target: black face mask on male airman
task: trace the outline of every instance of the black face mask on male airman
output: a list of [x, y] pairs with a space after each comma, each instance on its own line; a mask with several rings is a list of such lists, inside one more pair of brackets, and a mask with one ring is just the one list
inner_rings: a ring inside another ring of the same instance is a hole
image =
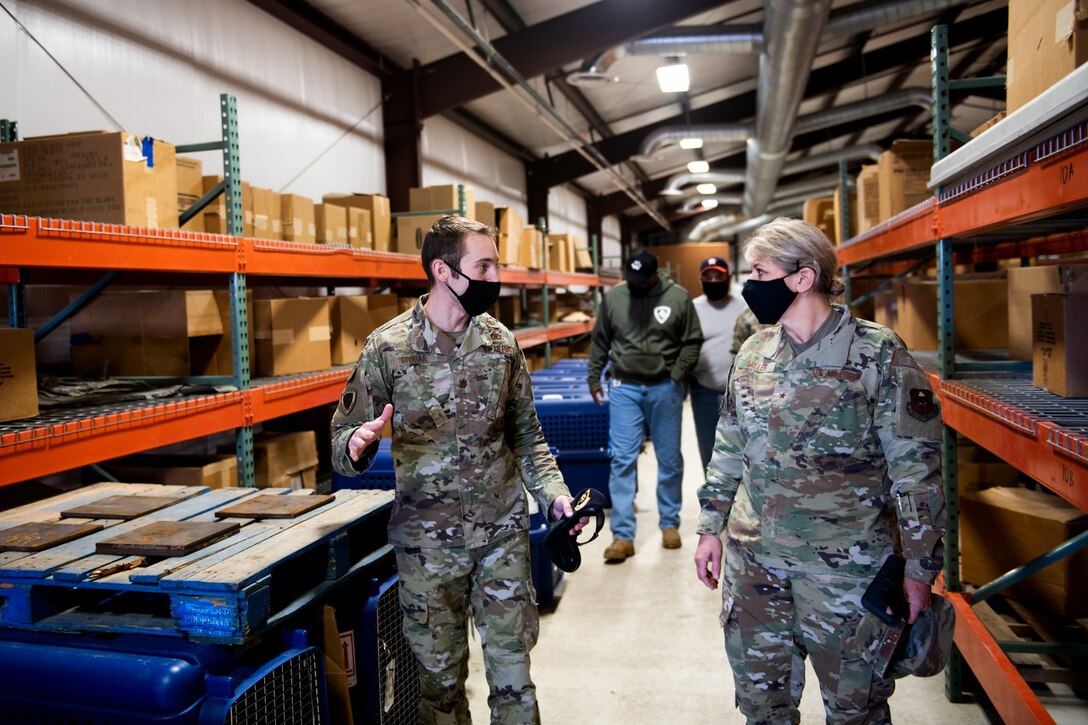
[[502, 283], [483, 280], [472, 279], [455, 267], [450, 266], [450, 270], [467, 280], [468, 286], [464, 292], [459, 294], [447, 284], [452, 294], [456, 297], [467, 314], [474, 317], [485, 312], [495, 303], [499, 296]]

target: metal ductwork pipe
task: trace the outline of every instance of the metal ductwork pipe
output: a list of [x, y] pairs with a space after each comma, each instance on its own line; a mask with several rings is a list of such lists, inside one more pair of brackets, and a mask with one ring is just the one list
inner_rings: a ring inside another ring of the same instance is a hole
[[908, 20], [919, 16], [941, 12], [954, 7], [968, 4], [968, 0], [895, 0], [879, 4], [870, 4], [866, 7], [831, 17], [827, 22], [824, 32], [824, 38], [848, 36], [867, 32], [876, 28]]
[[932, 105], [932, 92], [927, 89], [901, 89], [881, 96], [810, 114], [798, 119], [794, 132], [800, 134], [823, 129], [912, 106], [928, 110]]
[[882, 148], [874, 144], [849, 147], [807, 157], [800, 158], [789, 162], [783, 168], [783, 175], [798, 174], [836, 164], [840, 161], [854, 161], [858, 159], [866, 158], [876, 161], [882, 152]]
[[756, 24], [743, 26], [679, 26], [638, 39], [626, 45], [627, 54], [635, 55], [681, 56], [687, 54], [736, 53], [757, 53], [762, 51], [763, 40], [762, 29]]
[[739, 169], [697, 174], [685, 172], [669, 177], [666, 187], [659, 194], [666, 196], [673, 196], [680, 195], [682, 187], [689, 184], [710, 183], [726, 185], [738, 184], [744, 181], [745, 177], [744, 171]]
[[798, 195], [809, 195], [833, 189], [840, 183], [839, 175], [835, 173], [811, 178], [778, 187], [772, 199], [780, 199]]
[[685, 200], [679, 209], [685, 212], [694, 210], [705, 200], [712, 200], [717, 201], [720, 206], [735, 206], [739, 207], [743, 202], [743, 196], [740, 194], [717, 194], [713, 195], [702, 195], [694, 196]]
[[705, 124], [703, 125], [677, 126], [665, 126], [651, 132], [641, 143], [636, 159], [648, 159], [663, 146], [676, 143], [685, 138], [694, 137], [702, 138], [704, 142], [744, 142], [753, 135], [754, 127], [750, 124]]
[[830, 7], [830, 0], [768, 0], [764, 5], [765, 49], [760, 56], [757, 101], [756, 136], [748, 141], [746, 159], [747, 171], [744, 211], [753, 217], [762, 214], [771, 200], [788, 153], [800, 104]]

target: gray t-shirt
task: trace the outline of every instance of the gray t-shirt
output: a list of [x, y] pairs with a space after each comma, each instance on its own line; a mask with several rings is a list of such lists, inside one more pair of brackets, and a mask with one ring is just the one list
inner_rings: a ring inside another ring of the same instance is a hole
[[704, 294], [693, 300], [704, 338], [697, 364], [693, 372], [695, 378], [699, 385], [721, 392], [726, 389], [732, 361], [731, 349], [736, 319], [740, 313], [746, 306], [742, 298], [734, 293], [722, 300], [713, 303]]

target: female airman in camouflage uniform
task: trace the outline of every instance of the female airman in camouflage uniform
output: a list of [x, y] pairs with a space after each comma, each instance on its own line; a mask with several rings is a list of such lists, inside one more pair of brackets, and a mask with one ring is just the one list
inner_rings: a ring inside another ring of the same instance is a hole
[[[778, 219], [758, 229], [744, 250], [753, 271], [743, 293], [760, 323], [776, 323], [746, 340], [736, 357], [725, 397], [706, 483], [700, 489], [699, 543], [695, 561], [699, 579], [711, 589], [723, 575], [722, 622], [740, 708], [750, 723], [799, 722], [796, 661], [807, 654], [819, 678], [828, 723], [889, 723], [887, 700], [895, 686], [870, 664], [885, 629], [860, 605], [863, 592], [890, 553], [897, 552], [907, 560], [904, 588], [911, 623], [930, 603], [930, 585], [942, 566], [945, 514], [940, 472], [941, 412], [925, 375], [893, 331], [854, 317], [846, 307], [829, 303], [843, 289], [834, 276], [837, 261], [834, 247], [816, 227], [798, 220]], [[724, 529], [726, 554], [723, 569], [721, 535]]]
[[468, 659], [467, 618], [472, 611], [482, 642], [493, 723], [539, 723], [535, 688], [529, 676], [529, 651], [536, 640], [539, 622], [531, 579], [526, 488], [553, 518], [572, 515], [570, 495], [541, 432], [524, 358], [512, 333], [484, 311], [494, 303], [499, 289], [495, 229], [466, 218], [442, 217], [423, 240], [422, 261], [431, 289], [413, 308], [373, 332], [347, 384], [333, 421], [333, 462], [337, 472], [356, 476], [372, 463], [384, 423], [391, 419], [397, 490], [387, 536], [396, 554], [405, 634], [420, 666], [420, 723], [460, 725], [471, 722], [465, 692]]

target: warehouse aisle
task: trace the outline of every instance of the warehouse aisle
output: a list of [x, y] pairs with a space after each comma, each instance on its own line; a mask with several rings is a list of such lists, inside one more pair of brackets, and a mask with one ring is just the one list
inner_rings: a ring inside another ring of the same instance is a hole
[[[744, 722], [734, 705], [733, 686], [717, 620], [720, 606], [720, 592], [707, 590], [695, 578], [693, 559], [698, 508], [695, 494], [701, 479], [690, 408], [686, 405], [683, 437], [686, 468], [682, 520], [683, 548], [672, 551], [661, 549], [653, 487], [644, 482], [656, 481], [656, 468], [650, 448], [640, 457], [639, 527], [636, 539], [636, 556], [621, 565], [605, 565], [601, 553], [611, 540], [607, 526], [598, 540], [583, 548], [583, 566], [565, 578], [554, 610], [542, 613], [540, 641], [533, 652], [533, 674], [538, 690], [543, 721], [550, 724], [635, 725], [669, 723], [691, 725]], [[925, 679], [911, 678], [901, 681], [890, 704], [897, 725], [970, 724], [991, 722], [977, 705], [951, 705], [944, 696], [944, 676]], [[478, 640], [473, 632], [469, 687], [473, 722], [488, 724], [487, 692]], [[824, 723], [824, 714], [815, 675], [810, 667], [801, 709], [804, 723]]]

